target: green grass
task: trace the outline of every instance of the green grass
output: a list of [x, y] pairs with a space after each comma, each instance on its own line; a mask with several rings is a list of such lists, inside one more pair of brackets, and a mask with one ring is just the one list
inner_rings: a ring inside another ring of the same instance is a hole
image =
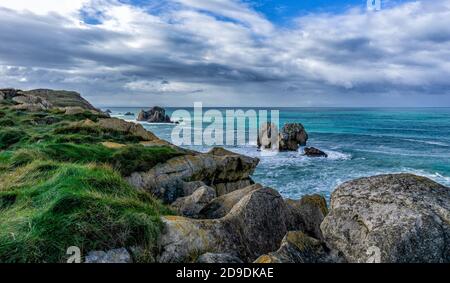
[[[170, 210], [149, 194], [137, 190], [129, 185], [124, 178], [133, 172], [148, 170], [159, 163], [182, 154], [168, 147], [145, 147], [136, 143], [139, 139], [128, 134], [106, 130], [74, 126], [73, 122], [81, 121], [87, 118], [84, 114], [76, 116], [68, 116], [57, 111], [32, 113], [2, 108], [0, 112], [0, 118], [7, 126], [0, 126], [0, 262], [65, 262], [67, 258], [66, 251], [71, 246], [78, 246], [84, 254], [93, 250], [108, 250], [113, 248], [138, 246], [144, 248], [142, 261], [150, 261], [162, 226], [160, 215], [172, 214]], [[99, 143], [105, 141], [124, 143], [124, 147], [113, 149]], [[88, 119], [97, 120], [89, 114]]]

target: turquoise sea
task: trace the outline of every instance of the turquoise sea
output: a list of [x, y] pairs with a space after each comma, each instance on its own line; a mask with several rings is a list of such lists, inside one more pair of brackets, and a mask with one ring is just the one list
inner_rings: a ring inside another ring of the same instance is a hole
[[[298, 198], [306, 194], [318, 193], [329, 197], [334, 188], [345, 181], [360, 177], [386, 173], [408, 172], [428, 177], [450, 187], [450, 108], [284, 108], [280, 108], [280, 126], [288, 122], [301, 122], [305, 127], [309, 135], [308, 146], [313, 146], [328, 152], [329, 158], [309, 158], [302, 156], [302, 149], [297, 152], [281, 153], [271, 156], [262, 156], [254, 144], [228, 147], [230, 150], [246, 155], [259, 157], [261, 161], [253, 177], [255, 181], [276, 189], [285, 197]], [[162, 138], [170, 141], [171, 133], [174, 125], [142, 123], [146, 128]], [[112, 112], [112, 116], [134, 121], [136, 116], [124, 116], [123, 114], [130, 111], [137, 114], [142, 108], [109, 108]], [[190, 147], [201, 151], [207, 151], [209, 147], [207, 146]], [[176, 109], [166, 108], [169, 115]]]

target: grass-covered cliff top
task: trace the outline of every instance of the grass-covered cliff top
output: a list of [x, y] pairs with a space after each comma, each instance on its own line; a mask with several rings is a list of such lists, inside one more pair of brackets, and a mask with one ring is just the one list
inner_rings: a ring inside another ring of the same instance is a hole
[[63, 262], [67, 259], [66, 251], [69, 246], [79, 246], [84, 253], [94, 250], [106, 250], [114, 248], [138, 246], [143, 247], [150, 253], [162, 227], [159, 216], [163, 214], [170, 214], [169, 210], [150, 195], [136, 190], [125, 181], [124, 177], [136, 171], [145, 171], [157, 164], [182, 154], [175, 149], [163, 146], [146, 147], [138, 143], [143, 141], [142, 136], [118, 130], [99, 127], [94, 123], [103, 117], [90, 110], [70, 116], [58, 109], [36, 112], [14, 110], [11, 106], [0, 106], [0, 262]]

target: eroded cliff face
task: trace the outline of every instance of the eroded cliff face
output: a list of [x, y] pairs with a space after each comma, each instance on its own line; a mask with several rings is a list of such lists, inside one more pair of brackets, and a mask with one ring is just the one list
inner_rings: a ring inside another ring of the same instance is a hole
[[190, 195], [198, 188], [202, 186], [207, 185], [214, 188], [218, 196], [246, 187], [254, 183], [250, 177], [259, 162], [258, 158], [253, 158], [241, 155], [219, 148], [215, 148], [207, 153], [200, 153], [193, 155], [188, 154], [180, 157], [174, 158], [163, 164], [159, 164], [147, 172], [138, 172], [134, 173], [128, 179], [130, 183], [137, 188], [145, 190], [155, 195], [166, 203], [171, 203], [175, 201], [180, 197], [185, 197]]

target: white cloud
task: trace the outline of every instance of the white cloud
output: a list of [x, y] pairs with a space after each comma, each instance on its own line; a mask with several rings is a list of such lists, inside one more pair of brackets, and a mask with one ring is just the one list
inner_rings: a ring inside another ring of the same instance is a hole
[[18, 11], [28, 11], [36, 14], [43, 15], [53, 12], [64, 15], [70, 15], [77, 12], [83, 5], [90, 0], [31, 0], [1, 0], [0, 7], [2, 7]]
[[[0, 66], [14, 66], [14, 73], [8, 70], [10, 81], [20, 86], [50, 86], [76, 88], [108, 99], [107, 94], [121, 91], [138, 94], [148, 93], [150, 102], [153, 94], [167, 97], [181, 93], [188, 94], [197, 93], [198, 97], [216, 103], [243, 100], [272, 103], [283, 101], [306, 101], [320, 103], [323, 95], [332, 95], [336, 101], [344, 101], [353, 94], [367, 95], [368, 102], [376, 94], [395, 93], [421, 95], [432, 93], [450, 94], [450, 61], [450, 0], [435, 1], [427, 0], [394, 6], [375, 13], [359, 10], [352, 10], [339, 14], [313, 14], [296, 19], [294, 27], [277, 27], [247, 5], [236, 0], [165, 0], [163, 8], [156, 11], [151, 7], [137, 7], [113, 0], [65, 1], [19, 1], [1, 0], [0, 6], [20, 11], [26, 9], [37, 15], [24, 15], [0, 9], [0, 40], [6, 44], [0, 45]], [[79, 9], [100, 21], [95, 25], [59, 25], [65, 19], [70, 22], [83, 20], [78, 13]], [[64, 17], [57, 16], [48, 12], [56, 12]], [[178, 95], [173, 101], [180, 100]]]

